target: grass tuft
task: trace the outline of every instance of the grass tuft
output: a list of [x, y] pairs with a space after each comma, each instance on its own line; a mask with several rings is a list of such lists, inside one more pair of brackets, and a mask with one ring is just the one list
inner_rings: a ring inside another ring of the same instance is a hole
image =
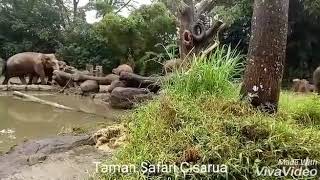
[[239, 77], [243, 69], [241, 62], [242, 56], [236, 51], [231, 49], [231, 47], [224, 46], [219, 48], [207, 58], [207, 57], [199, 58], [201, 57], [194, 57], [189, 64], [188, 62], [185, 68], [181, 68], [176, 70], [168, 85], [170, 85], [166, 88], [174, 94], [185, 94], [193, 96], [206, 95], [213, 95], [223, 97], [229, 96], [227, 97], [235, 96], [234, 85], [231, 81], [234, 77]]

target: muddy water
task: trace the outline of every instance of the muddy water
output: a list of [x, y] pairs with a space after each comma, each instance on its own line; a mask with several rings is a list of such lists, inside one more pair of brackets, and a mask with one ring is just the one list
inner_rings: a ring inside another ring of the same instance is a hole
[[80, 128], [87, 128], [101, 124], [112, 124], [122, 113], [118, 111], [110, 109], [103, 105], [94, 102], [91, 98], [87, 98], [75, 96], [53, 95], [47, 95], [43, 94], [38, 96], [43, 99], [56, 102], [76, 109], [80, 109], [88, 113], [68, 111], [57, 109], [52, 107], [18, 99], [11, 96], [0, 96], [0, 152], [5, 152], [12, 146], [26, 139], [41, 138], [49, 137], [57, 134], [67, 129], [71, 129], [75, 127]]

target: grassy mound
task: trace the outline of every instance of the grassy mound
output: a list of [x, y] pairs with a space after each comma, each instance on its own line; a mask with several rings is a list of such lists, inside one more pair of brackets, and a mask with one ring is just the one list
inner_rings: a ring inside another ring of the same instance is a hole
[[[237, 62], [240, 58], [237, 53], [228, 49], [218, 49], [220, 50], [209, 59], [195, 59], [189, 70], [177, 72], [173, 79], [166, 88], [166, 92], [155, 100], [137, 109], [135, 113], [126, 119], [126, 125], [129, 131], [129, 142], [117, 154], [113, 162], [108, 164], [135, 165], [140, 168], [143, 162], [150, 165], [161, 164], [174, 164], [179, 167], [185, 162], [195, 165], [222, 164], [227, 166], [227, 173], [206, 173], [190, 171], [178, 171], [170, 172], [158, 171], [146, 173], [140, 171], [132, 173], [115, 173], [101, 174], [101, 178], [108, 179], [165, 179], [169, 177], [175, 179], [277, 179], [273, 177], [259, 177], [256, 170], [265, 166], [277, 168], [279, 159], [305, 159], [320, 160], [320, 131], [318, 126], [320, 119], [320, 99], [313, 95], [306, 96], [284, 92], [281, 96], [279, 113], [273, 116], [257, 112], [244, 102], [238, 101], [238, 87], [233, 85], [232, 80], [235, 74], [239, 73], [240, 66]], [[319, 165], [314, 167], [320, 171]]]

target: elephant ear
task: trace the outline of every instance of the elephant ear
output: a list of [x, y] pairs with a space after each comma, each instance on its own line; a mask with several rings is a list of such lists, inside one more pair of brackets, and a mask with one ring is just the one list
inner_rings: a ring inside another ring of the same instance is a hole
[[45, 66], [50, 63], [50, 59], [51, 61], [50, 57], [44, 54], [41, 56], [42, 65], [43, 64]]

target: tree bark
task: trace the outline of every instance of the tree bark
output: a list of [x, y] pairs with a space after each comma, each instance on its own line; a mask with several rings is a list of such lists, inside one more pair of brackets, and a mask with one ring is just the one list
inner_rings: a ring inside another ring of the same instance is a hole
[[268, 0], [264, 1], [260, 0], [255, 0], [252, 22], [252, 31], [249, 48], [247, 64], [244, 77], [244, 82], [241, 91], [243, 97], [248, 97], [252, 105], [266, 112], [273, 113], [277, 111], [281, 85], [283, 73], [283, 64], [285, 59], [288, 23], [288, 14], [289, 0]]
[[212, 45], [217, 43], [211, 41], [215, 38], [219, 42], [219, 34], [223, 32], [222, 30], [225, 30], [226, 25], [222, 22], [218, 21], [214, 23], [209, 28], [204, 25], [203, 21], [204, 13], [211, 11], [217, 1], [213, 0], [205, 0], [199, 3], [194, 7], [194, 0], [183, 0], [179, 14], [180, 23], [179, 21], [180, 28], [179, 26], [180, 48], [180, 57], [183, 61], [190, 53], [198, 55], [204, 51], [207, 52], [214, 50], [205, 48], [214, 46]]

